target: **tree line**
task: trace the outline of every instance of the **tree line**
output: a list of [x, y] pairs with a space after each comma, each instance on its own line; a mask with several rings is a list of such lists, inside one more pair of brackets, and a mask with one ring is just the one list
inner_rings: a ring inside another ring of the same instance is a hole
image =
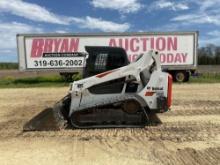
[[1, 70], [6, 69], [18, 69], [18, 63], [2, 62], [0, 64], [0, 68]]
[[201, 65], [219, 65], [220, 63], [220, 47], [218, 47], [212, 44], [207, 45], [206, 47], [202, 47], [198, 49], [198, 64]]

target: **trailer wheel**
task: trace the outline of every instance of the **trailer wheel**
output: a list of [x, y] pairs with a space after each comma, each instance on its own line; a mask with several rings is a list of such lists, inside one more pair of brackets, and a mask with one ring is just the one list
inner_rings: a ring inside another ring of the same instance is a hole
[[189, 80], [189, 72], [183, 71], [176, 71], [174, 75], [174, 80], [177, 82], [185, 82]]
[[185, 77], [185, 78], [184, 82], [188, 82], [189, 81], [190, 73], [191, 72], [186, 72]]

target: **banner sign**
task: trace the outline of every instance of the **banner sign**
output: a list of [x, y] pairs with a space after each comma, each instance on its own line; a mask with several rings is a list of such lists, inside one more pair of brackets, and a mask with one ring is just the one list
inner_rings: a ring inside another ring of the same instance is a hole
[[120, 36], [103, 36], [97, 36], [67, 37], [25, 37], [25, 49], [26, 63], [27, 67], [32, 69], [37, 68], [66, 68], [83, 67], [85, 63], [85, 58], [76, 53], [81, 52], [85, 53], [85, 46], [104, 46], [121, 47], [125, 49], [127, 53], [128, 58], [131, 62], [135, 60], [139, 54], [145, 53], [151, 50], [155, 50], [159, 51], [160, 55], [160, 60], [163, 65], [192, 65], [194, 56], [195, 44], [195, 36], [191, 34], [179, 35], [171, 34], [173, 35], [161, 35], [154, 35]]

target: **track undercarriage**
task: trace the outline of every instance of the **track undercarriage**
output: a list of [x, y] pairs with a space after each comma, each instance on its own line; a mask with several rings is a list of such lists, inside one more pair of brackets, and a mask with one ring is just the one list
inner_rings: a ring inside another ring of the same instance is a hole
[[116, 128], [137, 127], [144, 127], [147, 125], [157, 124], [161, 123], [160, 119], [156, 115], [156, 114], [151, 112], [147, 109], [143, 108], [137, 98], [133, 96], [127, 96], [119, 99], [112, 100], [105, 104], [92, 107], [75, 110], [69, 118], [68, 115], [69, 110], [66, 108], [70, 107], [70, 97], [65, 97], [62, 101], [57, 103], [54, 108], [54, 116], [59, 124], [59, 128], [61, 129], [69, 127], [76, 128], [113, 128], [118, 127]]

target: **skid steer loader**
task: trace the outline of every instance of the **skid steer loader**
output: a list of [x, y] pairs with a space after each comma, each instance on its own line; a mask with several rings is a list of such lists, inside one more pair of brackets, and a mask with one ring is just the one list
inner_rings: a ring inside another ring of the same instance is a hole
[[[119, 68], [116, 66], [110, 70], [100, 73], [90, 77], [86, 76], [81, 80], [73, 82], [67, 95], [63, 99], [56, 103], [54, 107], [50, 110], [47, 110], [41, 113], [24, 126], [24, 130], [43, 130], [53, 126], [54, 130], [64, 129], [68, 127], [75, 128], [98, 128], [121, 127], [143, 127], [151, 122], [157, 113], [167, 112], [171, 105], [172, 85], [172, 77], [167, 73], [161, 71], [159, 53], [155, 51], [149, 51], [148, 53], [140, 55], [135, 62], [126, 65]], [[39, 121], [46, 115], [51, 116], [50, 120], [44, 117], [44, 121]], [[104, 53], [100, 59], [103, 62]], [[92, 65], [95, 66], [101, 66], [97, 65]]]

